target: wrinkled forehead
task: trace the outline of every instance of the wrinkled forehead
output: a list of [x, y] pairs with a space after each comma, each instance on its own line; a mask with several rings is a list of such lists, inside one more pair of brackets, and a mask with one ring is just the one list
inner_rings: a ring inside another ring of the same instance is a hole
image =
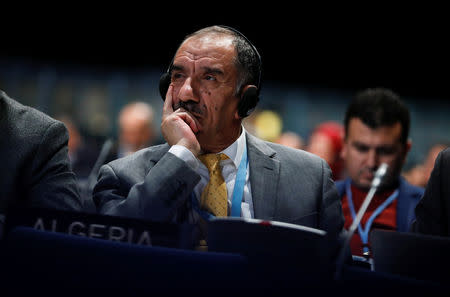
[[189, 60], [196, 61], [205, 58], [219, 59], [228, 58], [234, 58], [235, 54], [235, 47], [233, 43], [233, 37], [222, 33], [210, 33], [206, 34], [192, 36], [185, 40], [178, 49], [176, 54], [174, 60], [176, 60], [182, 57], [188, 58]]

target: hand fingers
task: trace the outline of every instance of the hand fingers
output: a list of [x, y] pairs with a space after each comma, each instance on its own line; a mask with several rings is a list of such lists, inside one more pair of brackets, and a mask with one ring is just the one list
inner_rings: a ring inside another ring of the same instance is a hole
[[175, 111], [173, 109], [173, 88], [172, 84], [170, 84], [164, 101], [162, 117], [164, 119], [173, 114], [176, 112], [178, 117], [179, 117], [186, 123], [187, 123], [193, 132], [196, 133], [199, 131], [199, 125], [197, 119], [193, 116], [187, 111], [183, 108], [180, 108]]
[[196, 133], [199, 131], [199, 126], [197, 120], [192, 115], [187, 112], [182, 112], [177, 115], [186, 123], [187, 123], [193, 132]]
[[172, 93], [173, 87], [171, 83], [166, 94], [166, 97], [164, 101], [163, 110], [162, 114], [163, 118], [174, 112], [172, 104], [173, 99], [172, 97]]

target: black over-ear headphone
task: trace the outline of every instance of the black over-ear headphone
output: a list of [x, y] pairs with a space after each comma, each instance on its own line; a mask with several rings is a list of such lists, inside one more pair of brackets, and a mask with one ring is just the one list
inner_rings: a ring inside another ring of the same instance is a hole
[[[258, 72], [256, 80], [256, 87], [249, 87], [241, 94], [241, 98], [238, 105], [238, 113], [241, 118], [248, 116], [253, 111], [257, 104], [259, 100], [259, 95], [261, 75], [261, 57], [255, 46], [240, 32], [234, 28], [222, 25], [217, 26], [223, 28], [230, 30], [235, 33], [244, 39], [250, 46], [255, 54], [257, 58], [258, 64]], [[173, 58], [166, 72], [160, 77], [159, 86], [159, 91], [162, 98], [164, 101], [168, 89], [171, 82], [171, 72], [173, 64]]]

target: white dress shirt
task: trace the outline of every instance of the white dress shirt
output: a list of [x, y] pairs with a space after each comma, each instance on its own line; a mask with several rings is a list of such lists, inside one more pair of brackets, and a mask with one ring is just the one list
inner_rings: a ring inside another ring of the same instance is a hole
[[[229, 158], [220, 162], [223, 177], [226, 183], [228, 200], [228, 213], [230, 213], [232, 197], [238, 168], [241, 161], [244, 150], [246, 147], [246, 141], [245, 130], [242, 126], [242, 132], [238, 139], [231, 145], [221, 152], [228, 156]], [[209, 179], [209, 173], [207, 168], [200, 160], [196, 158], [190, 150], [183, 146], [177, 145], [173, 145], [169, 150], [169, 152], [188, 163], [200, 176], [201, 178], [199, 182], [194, 189], [194, 196], [200, 201], [201, 194]], [[249, 166], [247, 166], [245, 183], [243, 196], [241, 204], [241, 217], [248, 218], [254, 218], [254, 214], [249, 177]]]

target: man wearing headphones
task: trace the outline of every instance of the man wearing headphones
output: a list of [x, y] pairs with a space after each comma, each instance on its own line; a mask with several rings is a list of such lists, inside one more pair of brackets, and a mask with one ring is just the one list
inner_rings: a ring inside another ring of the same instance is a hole
[[[187, 36], [178, 49], [166, 74], [161, 77], [160, 90], [164, 100], [161, 130], [167, 143], [147, 148], [103, 166], [100, 171], [97, 184], [94, 190], [94, 200], [100, 213], [157, 221], [195, 223], [215, 216], [231, 216], [287, 222], [325, 230], [332, 236], [337, 236], [343, 228], [344, 222], [340, 200], [331, 177], [330, 167], [321, 159], [307, 152], [260, 140], [246, 132], [241, 122], [257, 104], [260, 88], [261, 62], [259, 54], [247, 38], [234, 29], [223, 26], [212, 26], [200, 30]], [[215, 165], [206, 165], [211, 154], [217, 156]], [[218, 206], [213, 203], [225, 196], [226, 200]], [[221, 177], [213, 176], [219, 170]], [[216, 188], [213, 184], [221, 185]]]

